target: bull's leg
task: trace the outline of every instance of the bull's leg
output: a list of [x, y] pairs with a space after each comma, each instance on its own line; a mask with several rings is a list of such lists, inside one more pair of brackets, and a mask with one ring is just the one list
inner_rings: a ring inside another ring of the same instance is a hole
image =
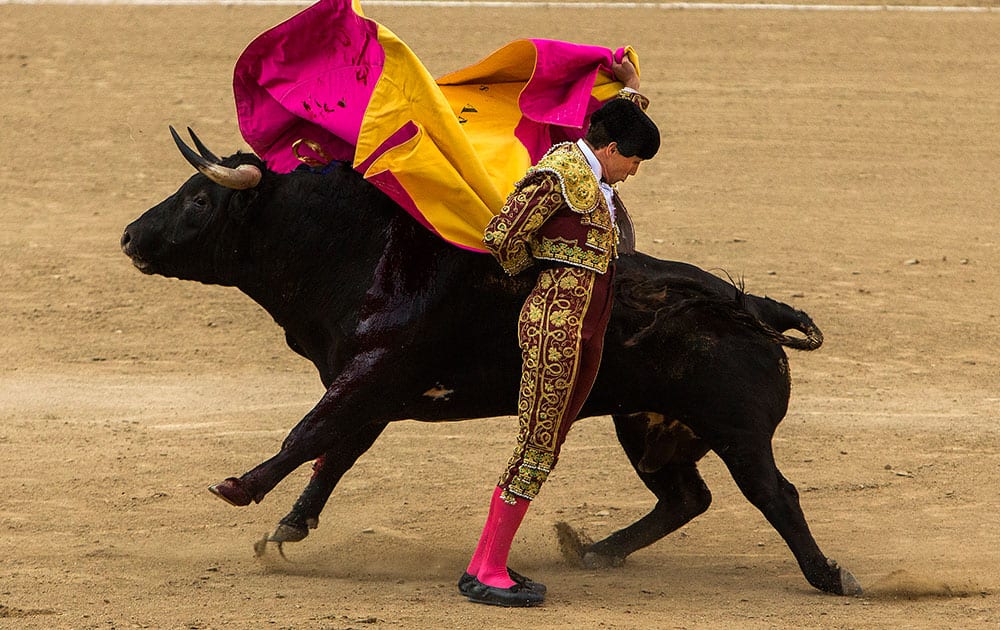
[[329, 451], [316, 460], [312, 477], [290, 511], [281, 521], [269, 540], [275, 542], [296, 542], [306, 538], [310, 529], [314, 529], [318, 526], [319, 517], [331, 494], [341, 478], [372, 445], [385, 428], [387, 424], [373, 424], [367, 426], [343, 441], [337, 448]]
[[657, 494], [659, 500], [650, 513], [628, 526], [595, 543], [585, 550], [582, 563], [588, 568], [598, 568], [622, 565], [629, 554], [652, 544], [681, 527], [706, 510], [711, 501], [711, 495], [701, 478], [693, 462], [676, 465], [671, 464], [652, 475], [639, 475], [653, 478], [644, 482]]
[[769, 435], [765, 438], [748, 438], [745, 434], [728, 441], [724, 448], [715, 449], [727, 466], [740, 489], [750, 502], [759, 509], [786, 542], [796, 559], [804, 575], [810, 584], [823, 591], [841, 595], [859, 595], [862, 591], [858, 582], [851, 574], [823, 554], [811, 534], [800, 506], [797, 490], [779, 471], [774, 460]]
[[[651, 415], [614, 416], [617, 435], [630, 461], [641, 479], [657, 498], [657, 503], [651, 512], [639, 520], [584, 549], [583, 564], [589, 568], [620, 566], [628, 555], [655, 542], [684, 525], [707, 509], [712, 501], [711, 494], [697, 470], [696, 463], [707, 451], [707, 447], [685, 430], [651, 432], [650, 427], [664, 419]], [[642, 470], [662, 453], [663, 458], [657, 471]], [[652, 445], [658, 452], [649, 452]], [[654, 434], [656, 438], [655, 444], [650, 440]]]
[[274, 456], [238, 478], [231, 477], [210, 487], [211, 492], [233, 505], [243, 506], [258, 502], [284, 478], [305, 462], [316, 459], [359, 431], [369, 431], [373, 420], [386, 412], [386, 406], [393, 403], [385, 393], [386, 374], [399, 375], [399, 370], [389, 370], [399, 357], [384, 349], [359, 354], [331, 385], [320, 401], [292, 430], [283, 443], [280, 451]]

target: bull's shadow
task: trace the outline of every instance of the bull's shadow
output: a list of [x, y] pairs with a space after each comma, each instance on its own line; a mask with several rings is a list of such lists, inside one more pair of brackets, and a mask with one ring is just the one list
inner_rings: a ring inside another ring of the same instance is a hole
[[[510, 279], [489, 256], [452, 247], [429, 232], [347, 165], [333, 165], [324, 172], [271, 173], [257, 156], [242, 153], [219, 160], [193, 136], [198, 154], [173, 135], [183, 154], [199, 170], [179, 190], [126, 227], [121, 248], [142, 272], [238, 288], [267, 310], [284, 331], [289, 347], [315, 364], [327, 391], [315, 407], [294, 427], [275, 456], [245, 474], [214, 485], [212, 491], [235, 506], [258, 502], [297, 466], [314, 459], [314, 475], [271, 539], [287, 542], [305, 539], [342, 475], [368, 450], [389, 422], [404, 419], [435, 421], [514, 415], [521, 361], [515, 335], [518, 312], [535, 279], [530, 272]], [[791, 388], [785, 347], [811, 351], [823, 343], [820, 331], [807, 315], [779, 302], [745, 293], [733, 284], [693, 266], [636, 253], [617, 260], [614, 307], [599, 375], [581, 416], [611, 415], [621, 444], [640, 478], [658, 499], [651, 513], [603, 540], [579, 547], [580, 560], [591, 567], [621, 564], [628, 555], [674, 531], [707, 509], [712, 499], [696, 464], [711, 449], [723, 460], [742, 491], [787, 542], [809, 583], [826, 592], [853, 595], [862, 590], [853, 576], [823, 554], [810, 533], [794, 488], [776, 468], [771, 445], [772, 435], [786, 412]]]

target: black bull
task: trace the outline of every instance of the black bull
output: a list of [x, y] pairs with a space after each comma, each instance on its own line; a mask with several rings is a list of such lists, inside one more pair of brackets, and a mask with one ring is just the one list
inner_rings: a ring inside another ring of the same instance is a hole
[[[262, 306], [284, 330], [289, 347], [315, 364], [327, 392], [292, 430], [276, 455], [240, 477], [226, 479], [211, 490], [235, 506], [258, 502], [296, 467], [315, 459], [315, 474], [271, 539], [300, 541], [314, 526], [335, 485], [393, 420], [436, 421], [514, 415], [521, 361], [515, 333], [518, 312], [535, 279], [530, 272], [510, 279], [490, 256], [453, 248], [420, 226], [392, 201], [345, 165], [320, 175], [312, 172], [273, 173], [255, 156], [240, 153], [220, 161], [195, 138], [198, 155], [174, 136], [183, 153], [198, 170], [178, 191], [127, 226], [121, 248], [142, 272], [238, 288]], [[615, 285], [616, 299], [599, 376], [580, 417], [611, 415], [622, 446], [638, 474], [658, 500], [649, 515], [581, 551], [588, 566], [620, 564], [626, 556], [676, 530], [707, 509], [712, 497], [696, 466], [710, 449], [723, 460], [742, 492], [784, 538], [810, 585], [835, 594], [860, 594], [856, 579], [822, 553], [810, 532], [793, 485], [777, 469], [771, 446], [772, 435], [786, 412], [791, 387], [784, 346], [809, 350], [820, 346], [823, 337], [807, 315], [784, 304], [750, 294], [696, 267], [636, 253], [618, 259]]]

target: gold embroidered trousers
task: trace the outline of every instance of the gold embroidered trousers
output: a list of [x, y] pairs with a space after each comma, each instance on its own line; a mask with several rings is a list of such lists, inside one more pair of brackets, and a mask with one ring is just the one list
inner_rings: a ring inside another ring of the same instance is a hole
[[522, 353], [522, 372], [518, 404], [519, 432], [516, 448], [499, 482], [504, 500], [512, 504], [517, 498], [534, 499], [557, 461], [562, 444], [572, 423], [579, 414], [596, 378], [602, 354], [604, 335], [611, 312], [613, 268], [604, 274], [573, 266], [555, 266], [541, 270], [534, 289], [525, 302], [519, 317], [518, 338]]

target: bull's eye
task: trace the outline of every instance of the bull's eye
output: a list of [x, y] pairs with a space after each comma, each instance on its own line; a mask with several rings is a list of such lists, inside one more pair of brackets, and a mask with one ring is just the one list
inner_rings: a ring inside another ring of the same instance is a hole
[[209, 196], [206, 192], [202, 191], [186, 197], [184, 201], [184, 212], [182, 213], [178, 227], [186, 231], [200, 232], [211, 221], [211, 200]]
[[197, 211], [202, 212], [208, 209], [209, 203], [208, 195], [204, 192], [200, 192], [189, 199], [189, 203], [192, 208]]

